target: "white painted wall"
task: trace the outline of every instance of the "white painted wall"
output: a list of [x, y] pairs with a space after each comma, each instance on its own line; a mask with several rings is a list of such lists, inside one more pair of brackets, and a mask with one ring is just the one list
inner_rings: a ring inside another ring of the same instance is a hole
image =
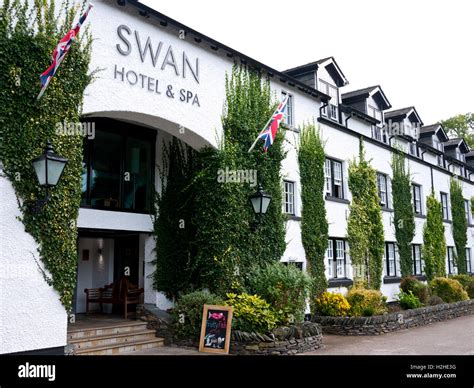
[[[86, 312], [86, 295], [84, 291], [87, 288], [99, 288], [105, 285], [113, 282], [114, 268], [114, 239], [92, 238], [80, 238], [78, 246], [78, 277], [76, 303], [76, 313], [82, 313]], [[89, 260], [83, 261], [83, 250], [89, 250]], [[104, 305], [104, 312], [110, 312], [111, 305]], [[93, 311], [100, 307], [96, 304], [92, 304], [89, 308]], [[102, 249], [102, 254], [99, 254], [99, 249]]]
[[66, 346], [67, 314], [59, 299], [59, 294], [45, 282], [33, 257], [40, 263], [38, 251], [38, 246], [30, 235], [25, 232], [23, 224], [16, 218], [21, 216], [17, 203], [17, 199], [11, 184], [2, 174], [0, 168], [0, 189], [2, 200], [0, 208], [0, 233], [2, 240], [0, 247], [0, 354], [7, 353], [57, 347]]

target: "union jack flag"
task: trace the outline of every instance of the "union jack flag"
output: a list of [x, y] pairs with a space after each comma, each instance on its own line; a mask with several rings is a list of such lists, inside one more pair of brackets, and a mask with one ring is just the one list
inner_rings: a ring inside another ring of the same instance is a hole
[[264, 140], [264, 152], [267, 152], [269, 147], [273, 144], [281, 121], [283, 120], [289, 97], [288, 93], [280, 103], [270, 119], [266, 124], [260, 133], [257, 138], [248, 151], [251, 152], [255, 146], [259, 139]]
[[43, 94], [47, 87], [51, 79], [55, 74], [58, 68], [68, 52], [75, 38], [78, 34], [80, 29], [88, 15], [89, 12], [93, 6], [92, 4], [89, 4], [87, 9], [84, 13], [80, 18], [76, 26], [72, 29], [61, 39], [56, 47], [53, 52], [51, 64], [46, 71], [41, 74], [40, 78], [42, 87], [40, 92], [37, 98], [39, 100]]

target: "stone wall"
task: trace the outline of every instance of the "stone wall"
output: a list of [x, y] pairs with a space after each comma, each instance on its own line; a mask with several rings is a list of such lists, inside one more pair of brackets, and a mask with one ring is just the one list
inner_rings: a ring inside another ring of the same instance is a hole
[[279, 327], [275, 329], [268, 335], [264, 335], [257, 333], [250, 333], [233, 330], [231, 334], [231, 340], [230, 353], [242, 355], [291, 355], [315, 350], [321, 347], [322, 343], [322, 335], [320, 326], [312, 322], [305, 322], [303, 323], [294, 325], [287, 327]]
[[[230, 353], [242, 355], [291, 355], [315, 350], [322, 346], [322, 334], [320, 325], [313, 322], [302, 322], [304, 323], [294, 325], [287, 327], [279, 327], [275, 329], [267, 335], [258, 333], [251, 333], [232, 329], [231, 338]], [[171, 317], [165, 312], [150, 304], [137, 305], [137, 319], [148, 322], [148, 328], [156, 330], [158, 337], [162, 337], [165, 341], [165, 345], [169, 346], [190, 347], [195, 349], [199, 347], [197, 339], [176, 339], [173, 335], [173, 331], [171, 323]]]
[[327, 334], [348, 335], [378, 335], [398, 330], [421, 326], [454, 318], [469, 315], [474, 313], [474, 300], [469, 300], [454, 303], [431, 306], [371, 317], [329, 317], [317, 316], [313, 318], [313, 321], [321, 325], [323, 333]]

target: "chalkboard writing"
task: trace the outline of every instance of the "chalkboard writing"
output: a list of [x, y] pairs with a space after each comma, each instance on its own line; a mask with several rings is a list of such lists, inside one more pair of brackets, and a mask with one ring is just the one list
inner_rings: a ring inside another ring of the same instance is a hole
[[228, 353], [230, 344], [230, 336], [232, 317], [232, 307], [228, 306], [204, 305], [202, 322], [200, 343], [199, 350], [203, 352], [218, 353]]

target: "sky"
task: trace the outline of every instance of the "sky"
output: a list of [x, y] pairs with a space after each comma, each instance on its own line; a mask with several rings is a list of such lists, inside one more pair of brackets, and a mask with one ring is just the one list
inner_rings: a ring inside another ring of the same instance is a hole
[[399, 0], [395, 1], [365, 0], [294, 0], [290, 1], [274, 0], [241, 0], [235, 1], [191, 0], [141, 0], [147, 5], [172, 18], [277, 70], [284, 70], [326, 57], [333, 56], [350, 83], [341, 89], [342, 93], [373, 85], [381, 86], [394, 109], [415, 106], [425, 125], [463, 113], [474, 112], [474, 31], [473, 27], [474, 1], [470, 0]]

